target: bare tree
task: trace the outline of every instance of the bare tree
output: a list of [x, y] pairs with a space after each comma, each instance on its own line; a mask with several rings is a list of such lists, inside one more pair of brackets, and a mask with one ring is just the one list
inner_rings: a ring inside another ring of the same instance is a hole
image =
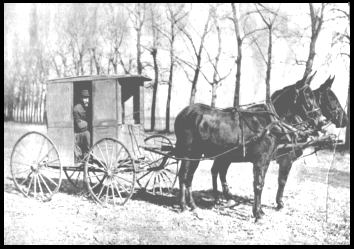
[[128, 23], [127, 25], [128, 18], [125, 12], [122, 4], [106, 3], [108, 4], [104, 4], [104, 9], [106, 14], [108, 18], [105, 27], [104, 37], [106, 42], [106, 46], [109, 48], [108, 53], [108, 67], [107, 72], [109, 73], [111, 64], [113, 68], [114, 74], [118, 74], [118, 65], [122, 65], [125, 70], [125, 64], [121, 58], [121, 50], [125, 41], [127, 44], [130, 39], [129, 34]]
[[325, 7], [329, 4], [325, 3], [322, 3], [320, 8], [316, 10], [313, 4], [314, 3], [309, 3], [310, 14], [311, 22], [311, 33], [309, 51], [308, 60], [307, 58], [306, 65], [304, 75], [304, 77], [308, 75], [311, 72], [315, 55], [316, 55], [316, 43], [324, 21], [324, 13]]
[[[282, 30], [279, 30], [279, 22], [275, 21], [280, 18], [282, 23], [286, 23], [287, 21], [285, 17], [279, 16], [279, 12], [281, 5], [280, 3], [276, 10], [272, 10], [271, 8], [266, 6], [262, 4], [254, 4], [257, 12], [261, 18], [264, 24], [268, 34], [268, 42], [267, 57], [263, 52], [260, 46], [257, 38], [254, 38], [253, 41], [258, 49], [263, 60], [266, 65], [266, 77], [265, 81], [266, 87], [266, 102], [269, 103], [270, 101], [270, 82], [271, 78], [272, 60], [272, 56], [273, 43], [274, 43], [273, 39], [273, 35], [276, 35], [276, 32]], [[263, 41], [263, 39], [260, 40]]]
[[150, 53], [152, 57], [153, 61], [154, 78], [154, 82], [152, 85], [152, 91], [153, 97], [152, 95], [151, 116], [151, 125], [150, 129], [152, 132], [155, 128], [155, 120], [156, 104], [157, 92], [159, 81], [159, 68], [158, 61], [157, 57], [161, 41], [161, 33], [160, 31], [161, 29], [162, 13], [159, 12], [161, 5], [160, 3], [150, 3], [148, 8], [149, 20], [148, 24], [148, 29], [151, 33], [152, 40], [151, 44], [146, 46], [146, 48]]
[[171, 96], [173, 81], [173, 77], [175, 62], [175, 43], [177, 36], [180, 32], [180, 26], [183, 25], [184, 20], [190, 11], [185, 11], [186, 4], [176, 4], [168, 3], [165, 5], [166, 9], [166, 16], [168, 21], [166, 25], [168, 27], [159, 28], [160, 33], [167, 39], [169, 44], [169, 49], [168, 47], [170, 57], [169, 72], [169, 76], [167, 84], [168, 84], [168, 93], [166, 107], [166, 114], [165, 118], [166, 126], [165, 130], [168, 132], [170, 131], [170, 108]]
[[213, 73], [212, 78], [210, 81], [208, 78], [203, 71], [203, 70], [200, 71], [204, 77], [212, 87], [212, 91], [211, 106], [215, 108], [217, 96], [217, 89], [220, 85], [221, 87], [221, 82], [227, 78], [230, 74], [233, 68], [233, 66], [230, 70], [228, 74], [222, 77], [220, 76], [219, 69], [219, 64], [220, 58], [222, 51], [222, 32], [219, 21], [220, 17], [217, 13], [217, 10], [219, 6], [219, 4], [213, 5], [211, 3], [211, 14], [216, 32], [217, 36], [217, 53], [215, 57], [216, 58], [213, 58], [205, 47], [204, 48], [206, 53], [208, 57], [208, 63], [210, 63], [213, 68]]
[[235, 87], [234, 102], [234, 107], [238, 107], [239, 105], [239, 101], [240, 81], [241, 76], [242, 56], [242, 40], [240, 32], [239, 21], [239, 16], [238, 11], [239, 13], [238, 6], [234, 4], [236, 3], [231, 3], [233, 16], [233, 19], [236, 37], [237, 43], [237, 58], [236, 62], [237, 66], [236, 79]]
[[137, 72], [139, 75], [142, 74], [143, 66], [141, 61], [142, 51], [141, 41], [142, 33], [142, 29], [145, 22], [146, 16], [147, 7], [147, 3], [135, 3], [132, 10], [128, 8], [127, 9], [129, 13], [129, 17], [131, 21], [133, 24], [133, 28], [136, 30], [137, 34], [137, 41], [136, 45], [137, 49]]

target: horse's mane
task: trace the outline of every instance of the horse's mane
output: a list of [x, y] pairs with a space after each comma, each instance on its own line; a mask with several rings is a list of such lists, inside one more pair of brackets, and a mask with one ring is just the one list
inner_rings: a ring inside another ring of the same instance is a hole
[[281, 89], [274, 92], [271, 97], [272, 100], [276, 99], [278, 97], [287, 90], [294, 85], [290, 85], [288, 86], [287, 86]]

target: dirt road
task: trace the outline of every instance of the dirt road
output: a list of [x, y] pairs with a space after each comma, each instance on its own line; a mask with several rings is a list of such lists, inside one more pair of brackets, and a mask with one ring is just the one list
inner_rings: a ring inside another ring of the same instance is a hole
[[236, 205], [232, 208], [214, 207], [211, 189], [212, 185], [210, 172], [212, 161], [203, 161], [196, 172], [193, 184], [194, 194], [199, 211], [199, 218], [190, 212], [179, 213], [178, 200], [177, 195], [170, 197], [164, 197], [149, 195], [138, 190], [124, 207], [101, 207], [79, 191], [74, 189], [66, 179], [63, 180], [59, 193], [54, 196], [52, 202], [42, 203], [27, 199], [17, 192], [11, 178], [9, 160], [12, 148], [17, 139], [28, 130], [45, 131], [43, 126], [26, 126], [5, 122], [4, 141], [4, 244], [350, 244], [350, 154], [337, 153], [335, 161], [328, 172], [332, 158], [331, 152], [323, 151], [306, 159], [305, 163], [303, 158], [295, 163], [289, 177], [284, 196], [286, 207], [281, 211], [275, 211], [275, 198], [277, 187], [277, 177], [278, 165], [272, 163], [268, 171], [262, 198], [263, 209], [267, 215], [259, 222], [255, 223], [252, 215], [253, 193], [252, 164], [232, 164], [227, 177]]

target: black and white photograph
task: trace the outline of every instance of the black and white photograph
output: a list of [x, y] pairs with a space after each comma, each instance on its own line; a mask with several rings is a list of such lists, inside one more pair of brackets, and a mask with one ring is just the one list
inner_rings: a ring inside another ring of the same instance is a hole
[[4, 245], [350, 245], [350, 3], [4, 3]]

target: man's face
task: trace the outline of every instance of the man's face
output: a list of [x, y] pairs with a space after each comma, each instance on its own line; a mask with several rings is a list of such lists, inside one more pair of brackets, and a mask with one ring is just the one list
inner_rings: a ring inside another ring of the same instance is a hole
[[82, 101], [85, 108], [87, 108], [89, 104], [89, 97], [82, 97]]

